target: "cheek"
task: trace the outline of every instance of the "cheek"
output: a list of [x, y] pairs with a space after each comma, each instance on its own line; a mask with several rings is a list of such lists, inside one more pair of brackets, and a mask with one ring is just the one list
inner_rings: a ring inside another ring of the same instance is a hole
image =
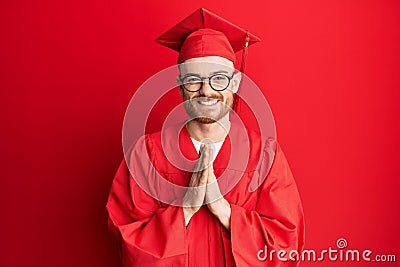
[[233, 93], [231, 91], [227, 91], [223, 93], [223, 97], [226, 103], [227, 101], [228, 103], [232, 101], [233, 99]]
[[189, 92], [182, 91], [182, 95], [184, 100], [188, 100], [192, 99], [196, 97], [196, 93], [191, 93], [193, 94], [187, 93]]

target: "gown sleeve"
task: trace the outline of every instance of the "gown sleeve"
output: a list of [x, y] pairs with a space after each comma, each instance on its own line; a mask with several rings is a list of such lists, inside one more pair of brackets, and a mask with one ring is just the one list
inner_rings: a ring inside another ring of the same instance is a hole
[[[231, 217], [230, 240], [234, 259], [237, 266], [267, 266], [271, 267], [284, 266], [298, 266], [298, 261], [291, 261], [289, 257], [289, 252], [294, 249], [301, 255], [304, 243], [304, 224], [302, 207], [298, 191], [290, 169], [281, 148], [277, 145], [275, 158], [269, 173], [260, 188], [259, 194], [255, 210], [247, 210], [239, 205], [231, 204]], [[288, 261], [282, 261], [277, 258], [277, 251], [284, 250], [288, 253], [283, 256]], [[272, 249], [276, 251], [271, 260], [270, 255]], [[263, 250], [260, 255], [261, 260], [257, 257], [259, 250]], [[297, 254], [291, 254], [293, 258]], [[268, 257], [263, 259], [266, 254]], [[265, 245], [267, 249], [265, 254]]]
[[[119, 244], [122, 260], [124, 266], [184, 266], [187, 256], [187, 248], [186, 231], [183, 212], [182, 208], [170, 205], [165, 207], [161, 206], [160, 202], [149, 195], [141, 188], [133, 177], [127, 166], [126, 161], [123, 160], [114, 178], [107, 203], [108, 219], [109, 228], [116, 237]], [[145, 157], [146, 149], [144, 145], [145, 140], [143, 138], [138, 140], [134, 148], [129, 161], [135, 170], [134, 175], [141, 176], [137, 178], [143, 181], [152, 177], [154, 170], [150, 164], [142, 160]]]

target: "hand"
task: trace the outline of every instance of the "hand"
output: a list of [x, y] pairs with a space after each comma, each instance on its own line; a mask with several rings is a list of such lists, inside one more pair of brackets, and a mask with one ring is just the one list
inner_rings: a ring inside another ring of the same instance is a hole
[[220, 191], [216, 177], [214, 173], [212, 163], [209, 167], [206, 191], [205, 196], [206, 203], [208, 208], [213, 215], [217, 217], [223, 226], [228, 230], [230, 230], [230, 224], [231, 210], [229, 202], [223, 197]]
[[185, 224], [187, 225], [194, 214], [200, 209], [204, 202], [206, 189], [206, 185], [210, 170], [208, 165], [211, 165], [211, 148], [210, 144], [202, 144], [200, 148], [199, 155], [194, 171], [189, 182], [189, 187], [187, 190], [183, 200], [183, 209], [185, 220]]

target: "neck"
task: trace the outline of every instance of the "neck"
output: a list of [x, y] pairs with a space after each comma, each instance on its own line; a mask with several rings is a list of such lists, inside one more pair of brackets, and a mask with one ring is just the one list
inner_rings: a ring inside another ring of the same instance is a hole
[[209, 139], [213, 142], [219, 142], [224, 140], [228, 133], [230, 129], [229, 113], [224, 117], [219, 120], [213, 123], [207, 124], [199, 122], [195, 120], [189, 121], [186, 125], [188, 132], [192, 138], [196, 139], [197, 141], [201, 141], [205, 139]]

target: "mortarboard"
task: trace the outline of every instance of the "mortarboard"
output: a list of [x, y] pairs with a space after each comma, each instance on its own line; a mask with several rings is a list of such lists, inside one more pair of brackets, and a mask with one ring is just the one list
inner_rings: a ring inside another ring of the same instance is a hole
[[236, 57], [235, 53], [243, 49], [241, 65], [240, 69], [243, 73], [245, 66], [245, 61], [247, 54], [247, 46], [260, 41], [258, 37], [241, 28], [222, 18], [203, 8], [200, 8], [164, 33], [156, 39], [156, 42], [179, 52], [178, 63], [181, 63], [187, 59], [206, 56], [220, 56], [230, 60], [236, 65]]

